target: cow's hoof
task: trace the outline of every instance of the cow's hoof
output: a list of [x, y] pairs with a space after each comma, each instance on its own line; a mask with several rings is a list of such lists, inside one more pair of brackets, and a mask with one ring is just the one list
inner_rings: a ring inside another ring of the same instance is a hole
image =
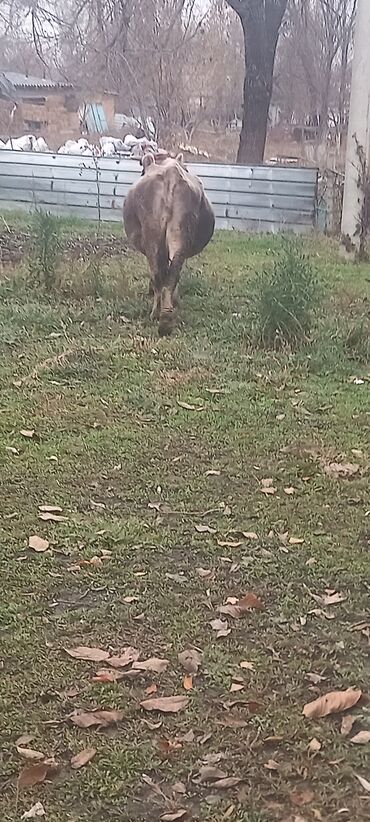
[[168, 336], [172, 333], [174, 325], [174, 319], [173, 312], [166, 312], [161, 314], [159, 322], [159, 326], [158, 330], [160, 336]]

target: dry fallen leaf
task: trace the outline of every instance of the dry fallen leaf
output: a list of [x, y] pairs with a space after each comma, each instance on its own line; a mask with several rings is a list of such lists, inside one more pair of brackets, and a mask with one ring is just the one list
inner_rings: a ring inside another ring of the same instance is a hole
[[246, 670], [254, 670], [254, 666], [253, 663], [250, 662], [245, 660], [246, 661], [242, 661], [239, 663], [239, 667]]
[[162, 814], [159, 819], [163, 821], [161, 822], [174, 822], [179, 819], [184, 818], [187, 813], [187, 809], [181, 808], [171, 812]]
[[309, 790], [295, 791], [290, 794], [290, 800], [293, 805], [300, 807], [309, 803], [314, 799], [314, 795], [313, 791]]
[[250, 610], [254, 609], [258, 609], [262, 607], [261, 599], [251, 592], [244, 595], [234, 603], [229, 603], [223, 606], [219, 606], [219, 612], [224, 615], [237, 619], [241, 617]]
[[23, 734], [15, 740], [15, 746], [19, 745], [20, 746], [26, 746], [34, 739], [34, 735], [30, 734]]
[[115, 668], [125, 667], [137, 661], [140, 655], [140, 651], [130, 646], [124, 648], [121, 656], [114, 656], [107, 659], [107, 664]]
[[221, 471], [219, 470], [211, 469], [207, 471], [206, 470], [205, 476], [219, 476], [221, 475]]
[[342, 736], [347, 736], [351, 732], [352, 728], [356, 721], [357, 717], [354, 715], [348, 714], [342, 718], [341, 727], [340, 732]]
[[227, 774], [220, 769], [214, 766], [205, 765], [201, 766], [195, 780], [198, 784], [203, 784], [208, 782], [212, 782], [216, 780], [227, 778]]
[[59, 514], [57, 514], [50, 512], [40, 512], [38, 516], [40, 520], [45, 521], [61, 522], [65, 522], [68, 521], [68, 518]]
[[151, 711], [158, 711], [166, 713], [176, 713], [186, 708], [188, 704], [188, 697], [184, 696], [174, 696], [170, 697], [161, 697], [148, 699], [140, 702], [140, 706], [146, 710]]
[[48, 540], [42, 538], [36, 535], [30, 535], [28, 542], [28, 547], [36, 552], [44, 552], [49, 548], [49, 544]]
[[364, 730], [359, 732], [349, 740], [351, 743], [361, 745], [368, 744], [370, 741], [370, 731], [369, 731]]
[[212, 628], [216, 633], [217, 638], [226, 637], [232, 632], [228, 625], [227, 621], [223, 621], [220, 619], [215, 619], [210, 621], [210, 624]]
[[25, 759], [31, 761], [39, 761], [45, 759], [45, 754], [39, 751], [20, 746], [16, 746], [17, 752]]
[[266, 479], [261, 479], [260, 484], [260, 491], [265, 494], [267, 495], [271, 495], [275, 494], [277, 489], [273, 485], [273, 479], [271, 478], [264, 478]]
[[19, 788], [33, 787], [35, 785], [44, 781], [48, 774], [56, 770], [56, 764], [54, 760], [46, 760], [43, 762], [25, 766], [20, 773], [18, 780], [18, 784]]
[[124, 678], [124, 673], [118, 670], [112, 669], [106, 669], [104, 668], [97, 671], [95, 675], [92, 677], [92, 681], [96, 682], [109, 683], [115, 682], [119, 681]]
[[65, 651], [70, 657], [82, 660], [90, 661], [95, 662], [99, 662], [106, 661], [110, 656], [109, 652], [103, 650], [99, 648], [93, 647], [79, 646], [73, 649], [64, 648]]
[[310, 753], [316, 753], [321, 750], [322, 745], [321, 744], [319, 740], [315, 738], [313, 738], [310, 742], [308, 746], [308, 749]]
[[197, 406], [190, 404], [186, 402], [177, 400], [177, 404], [182, 408], [186, 410], [193, 411], [200, 411], [204, 410], [204, 406], [203, 405], [199, 406]]
[[360, 466], [359, 464], [345, 463], [339, 463], [333, 462], [328, 464], [324, 465], [324, 470], [327, 475], [335, 479], [344, 478], [349, 478], [359, 472]]
[[29, 810], [24, 812], [21, 818], [21, 820], [28, 819], [33, 819], [37, 817], [40, 817], [45, 815], [45, 810], [41, 802], [36, 802]]
[[177, 751], [182, 749], [182, 745], [181, 741], [177, 738], [171, 739], [164, 738], [159, 740], [157, 744], [157, 748], [159, 749], [161, 753], [167, 756]]
[[185, 674], [184, 678], [183, 679], [183, 688], [188, 691], [189, 689], [190, 691], [193, 687], [193, 678], [191, 674]]
[[347, 596], [341, 592], [337, 592], [333, 591], [335, 592], [327, 593], [324, 595], [318, 595], [311, 593], [312, 598], [319, 604], [323, 606], [328, 606], [338, 604], [344, 602], [347, 598]]
[[62, 509], [60, 506], [54, 505], [44, 505], [44, 504], [38, 506], [38, 510], [41, 512], [48, 513], [62, 513]]
[[243, 537], [246, 539], [249, 539], [254, 540], [258, 539], [258, 536], [256, 532], [252, 532], [245, 531], [241, 532]]
[[5, 451], [14, 455], [19, 455], [19, 451], [16, 447], [10, 446], [5, 446]]
[[140, 670], [154, 672], [159, 674], [165, 671], [169, 664], [169, 660], [165, 659], [161, 659], [156, 657], [152, 657], [147, 660], [141, 661], [134, 661], [132, 667], [135, 670]]
[[264, 764], [264, 768], [265, 768], [268, 770], [274, 771], [278, 771], [280, 766], [279, 767], [279, 763], [272, 759], [270, 759]]
[[20, 431], [20, 435], [26, 438], [32, 439], [33, 438], [35, 434], [35, 430], [33, 429], [21, 429]]
[[227, 540], [223, 541], [221, 540], [217, 540], [217, 543], [219, 547], [228, 547], [233, 548], [235, 549], [240, 547], [243, 543], [240, 541], [231, 541]]
[[86, 748], [71, 758], [70, 765], [71, 763], [71, 768], [75, 770], [79, 769], [87, 764], [92, 760], [96, 753], [96, 748]]
[[292, 495], [294, 494], [296, 489], [294, 487], [290, 486], [284, 488], [284, 493], [287, 495]]
[[158, 688], [158, 686], [154, 683], [152, 683], [149, 685], [144, 689], [144, 693], [148, 696], [149, 696], [157, 692]]
[[224, 789], [224, 790], [232, 788], [239, 784], [242, 781], [241, 778], [235, 777], [226, 777], [218, 780], [213, 783], [212, 787], [216, 789]]
[[346, 710], [352, 707], [358, 702], [363, 692], [359, 689], [348, 688], [346, 691], [338, 691], [330, 692], [305, 705], [303, 709], [303, 713], [306, 718], [318, 718], [326, 716]]
[[70, 715], [71, 722], [81, 728], [88, 728], [94, 726], [98, 726], [107, 727], [112, 724], [121, 721], [123, 717], [123, 711], [111, 710], [99, 710], [95, 711], [76, 711]]
[[240, 691], [244, 689], [244, 684], [235, 682], [232, 682], [229, 690], [231, 694], [232, 693], [235, 693]]
[[289, 539], [289, 544], [292, 545], [299, 545], [304, 543], [304, 539], [303, 538], [291, 537]]
[[196, 674], [202, 662], [202, 654], [195, 649], [188, 649], [178, 654], [178, 660], [184, 669], [186, 671], [190, 674]]
[[361, 785], [364, 789], [365, 790], [370, 793], [370, 782], [364, 778], [357, 774], [355, 774], [356, 778], [357, 778]]
[[195, 529], [198, 533], [205, 533], [214, 534], [216, 533], [216, 529], [209, 527], [211, 526], [200, 524], [196, 524], [195, 527], [194, 525]]

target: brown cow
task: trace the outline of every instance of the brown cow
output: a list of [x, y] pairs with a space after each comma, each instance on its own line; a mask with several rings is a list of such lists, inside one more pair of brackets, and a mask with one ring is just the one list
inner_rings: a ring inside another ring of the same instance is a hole
[[143, 157], [143, 175], [131, 188], [125, 200], [123, 213], [125, 229], [128, 239], [138, 251], [145, 255], [149, 263], [151, 279], [150, 292], [153, 297], [152, 319], [159, 319], [159, 332], [162, 336], [172, 332], [179, 277], [185, 259], [200, 253], [213, 236], [215, 219], [212, 208], [205, 194], [201, 181], [184, 168], [181, 154], [176, 159], [168, 158], [161, 159], [149, 154]]

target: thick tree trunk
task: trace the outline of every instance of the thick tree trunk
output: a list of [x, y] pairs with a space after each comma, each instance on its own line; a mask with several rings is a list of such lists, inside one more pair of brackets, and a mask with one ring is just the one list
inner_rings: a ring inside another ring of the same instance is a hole
[[273, 72], [276, 42], [272, 54], [262, 54], [258, 46], [258, 42], [253, 44], [253, 37], [243, 26], [245, 43], [245, 64], [246, 70], [243, 91], [243, 117], [237, 159], [237, 163], [244, 163], [259, 164], [263, 162], [267, 131], [269, 110], [272, 92]]
[[245, 52], [245, 74], [243, 100], [244, 106], [242, 127], [237, 158], [237, 162], [247, 164], [259, 164], [263, 162], [268, 122], [268, 117], [273, 85], [273, 74], [276, 50], [281, 23], [287, 4], [287, 0], [251, 0], [227, 0], [228, 4], [235, 10], [241, 21], [244, 36]]

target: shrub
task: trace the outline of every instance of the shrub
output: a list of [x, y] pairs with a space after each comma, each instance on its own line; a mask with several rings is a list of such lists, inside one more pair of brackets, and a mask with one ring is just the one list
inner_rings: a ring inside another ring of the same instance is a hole
[[252, 309], [254, 330], [258, 343], [266, 347], [278, 348], [285, 344], [295, 346], [307, 341], [312, 322], [312, 314], [319, 301], [319, 292], [317, 274], [309, 258], [303, 251], [302, 244], [296, 240], [284, 240], [278, 252], [272, 252], [274, 259], [272, 267], [265, 269], [255, 277], [252, 301]]
[[31, 238], [28, 262], [28, 266], [31, 277], [48, 291], [53, 290], [58, 286], [58, 267], [60, 248], [60, 223], [58, 218], [53, 216], [48, 212], [36, 208], [32, 216], [31, 223]]

